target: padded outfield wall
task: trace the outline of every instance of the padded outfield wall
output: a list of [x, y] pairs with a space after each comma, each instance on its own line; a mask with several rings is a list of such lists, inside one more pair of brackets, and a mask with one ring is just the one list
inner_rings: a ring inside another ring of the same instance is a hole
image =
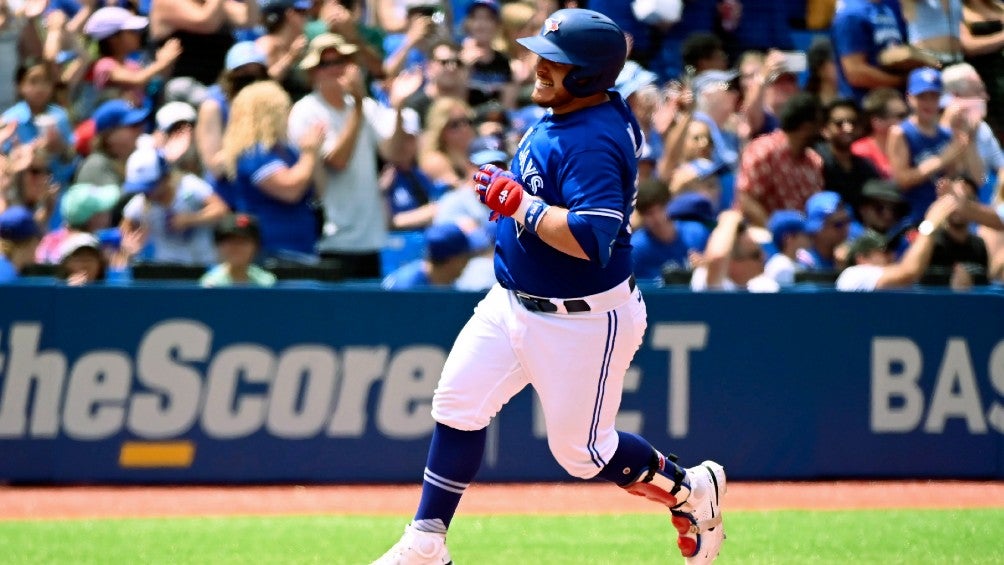
[[[431, 395], [448, 350], [480, 295], [449, 292], [391, 293], [352, 286], [205, 290], [188, 286], [78, 287], [28, 286], [0, 287], [0, 480], [16, 482], [200, 483], [291, 482], [419, 482], [433, 423], [429, 415]], [[726, 465], [735, 479], [905, 478], [1004, 478], [1004, 295], [932, 293], [841, 294], [829, 291], [758, 295], [694, 294], [647, 288], [650, 328], [626, 380], [619, 427], [644, 434], [663, 450], [681, 454], [684, 462], [713, 457]], [[479, 481], [536, 481], [568, 478], [550, 457], [544, 437], [544, 424], [531, 393], [525, 390], [494, 420]], [[591, 386], [589, 374], [568, 386]]]

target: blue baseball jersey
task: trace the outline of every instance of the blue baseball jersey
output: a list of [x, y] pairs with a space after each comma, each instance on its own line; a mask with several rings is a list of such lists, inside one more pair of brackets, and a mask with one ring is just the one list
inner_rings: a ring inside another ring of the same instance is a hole
[[508, 217], [499, 220], [495, 261], [496, 276], [503, 287], [542, 297], [570, 298], [595, 294], [614, 287], [628, 278], [632, 270], [629, 218], [634, 206], [638, 160], [644, 137], [634, 116], [619, 95], [611, 91], [608, 102], [566, 114], [547, 113], [527, 131], [518, 146], [511, 169], [527, 191], [541, 198], [547, 203], [569, 209], [570, 228], [590, 260], [585, 260], [568, 255], [552, 247]]
[[842, 0], [838, 3], [831, 27], [831, 38], [834, 48], [839, 91], [841, 96], [854, 98], [859, 104], [869, 89], [851, 86], [847, 81], [840, 60], [842, 56], [863, 52], [869, 65], [877, 66], [879, 52], [889, 47], [906, 43], [906, 26], [898, 0], [882, 0], [876, 3], [869, 0]]
[[[934, 136], [928, 136], [921, 132], [915, 124], [908, 119], [900, 123], [904, 136], [910, 151], [910, 167], [916, 167], [922, 162], [930, 157], [939, 155], [951, 141], [952, 133], [950, 129], [939, 125]], [[928, 208], [937, 199], [936, 186], [933, 180], [928, 179], [906, 191], [902, 194], [910, 207], [910, 216], [915, 223], [921, 223]]]

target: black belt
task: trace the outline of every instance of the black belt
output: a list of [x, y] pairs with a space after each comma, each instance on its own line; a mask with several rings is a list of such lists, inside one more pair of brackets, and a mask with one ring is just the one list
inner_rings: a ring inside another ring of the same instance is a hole
[[[558, 306], [554, 303], [559, 300], [568, 313], [576, 313], [587, 312], [591, 310], [589, 305], [584, 299], [570, 299], [566, 300], [556, 299], [549, 299], [526, 294], [518, 291], [513, 291], [516, 297], [524, 307], [529, 311], [545, 313], [554, 313], [559, 311]], [[628, 278], [629, 290], [632, 293], [636, 287], [635, 277], [632, 275]]]

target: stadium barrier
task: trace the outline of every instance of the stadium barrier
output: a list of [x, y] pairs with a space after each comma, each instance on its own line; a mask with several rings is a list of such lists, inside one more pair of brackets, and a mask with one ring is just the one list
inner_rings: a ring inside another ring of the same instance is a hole
[[[271, 289], [200, 289], [190, 285], [149, 284], [117, 288], [26, 285], [0, 288], [0, 481], [74, 483], [419, 482], [433, 423], [429, 415], [431, 395], [452, 342], [480, 295], [433, 291], [389, 293], [363, 286], [306, 285]], [[1004, 295], [933, 293], [841, 294], [827, 290], [770, 295], [702, 294], [646, 289], [650, 328], [626, 380], [619, 427], [642, 433], [663, 450], [680, 454], [686, 463], [714, 456], [738, 479], [901, 478], [1004, 478]], [[530, 391], [523, 391], [493, 422], [479, 481], [561, 480], [568, 478], [548, 454], [542, 418]], [[583, 375], [567, 386], [594, 386], [595, 375]]]

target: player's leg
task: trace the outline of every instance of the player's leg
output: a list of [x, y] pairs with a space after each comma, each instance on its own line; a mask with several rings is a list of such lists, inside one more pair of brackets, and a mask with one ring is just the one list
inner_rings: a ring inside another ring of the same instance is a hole
[[[530, 327], [526, 340], [539, 346], [542, 342], [552, 344], [550, 351], [534, 347], [527, 351], [526, 369], [541, 401], [547, 422], [549, 446], [556, 459], [571, 475], [583, 478], [601, 477], [620, 486], [630, 493], [646, 497], [671, 509], [681, 552], [692, 563], [710, 562], [716, 556], [723, 537], [719, 506], [725, 487], [725, 475], [720, 465], [710, 462], [688, 469], [681, 468], [672, 457], [666, 458], [641, 436], [615, 431], [615, 421], [620, 403], [623, 378], [645, 332], [645, 306], [641, 300], [633, 300], [609, 312], [576, 317], [573, 322], [556, 316], [548, 325]], [[544, 333], [554, 334], [548, 340]]]
[[675, 455], [664, 456], [642, 437], [624, 432], [617, 432], [618, 446], [608, 463], [596, 476], [611, 481], [632, 494], [644, 497], [669, 507], [672, 516], [671, 521], [678, 534], [677, 544], [688, 564], [711, 563], [717, 556], [725, 535], [721, 511], [721, 503], [727, 487], [725, 472], [721, 465], [712, 461], [705, 461], [699, 465], [684, 469], [677, 464]]
[[488, 423], [501, 407], [528, 383], [514, 356], [508, 338], [511, 315], [506, 292], [498, 288], [489, 292], [458, 336], [447, 360], [433, 399], [432, 415], [436, 422], [424, 473], [421, 499], [413, 521], [407, 526], [403, 538], [375, 563], [383, 565], [426, 564], [446, 564], [451, 560], [445, 544], [446, 534], [463, 494], [476, 475], [483, 455]]

